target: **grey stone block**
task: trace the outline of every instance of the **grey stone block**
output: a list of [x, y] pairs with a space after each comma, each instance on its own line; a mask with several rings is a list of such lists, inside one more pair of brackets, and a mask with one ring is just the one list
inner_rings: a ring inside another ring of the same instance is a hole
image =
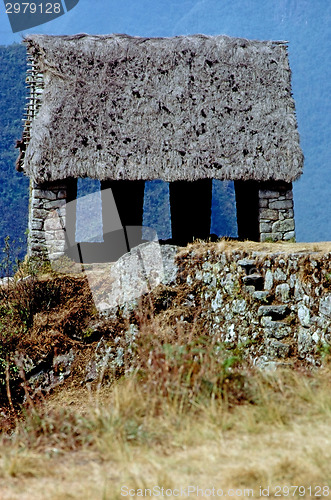
[[264, 331], [266, 336], [271, 338], [275, 338], [279, 340], [283, 339], [291, 335], [292, 331], [290, 326], [284, 323], [275, 321], [271, 321], [266, 324]]
[[53, 252], [48, 254], [48, 258], [53, 261], [58, 259], [62, 257], [63, 257], [64, 253], [65, 252]]
[[58, 217], [49, 217], [45, 220], [44, 227], [46, 231], [60, 230], [63, 230], [64, 226], [64, 221]]
[[245, 299], [235, 299], [232, 304], [232, 309], [233, 313], [238, 314], [244, 314], [246, 310], [246, 306], [247, 306]]
[[266, 208], [260, 208], [259, 213], [260, 220], [263, 219], [272, 221], [276, 221], [279, 219], [279, 215], [278, 210], [274, 210]]
[[277, 340], [272, 340], [269, 345], [268, 347], [269, 354], [274, 355], [281, 358], [285, 358], [289, 356], [290, 350], [290, 346]]
[[267, 291], [254, 291], [253, 296], [253, 298], [259, 301], [267, 301], [269, 297], [269, 292]]
[[44, 207], [44, 201], [41, 199], [36, 198], [32, 198], [31, 205], [32, 208], [41, 209]]
[[308, 329], [304, 328], [300, 328], [298, 334], [298, 354], [300, 358], [304, 358], [307, 354], [311, 353], [314, 349], [314, 343], [312, 337], [311, 331]]
[[281, 319], [285, 317], [289, 314], [289, 310], [287, 306], [285, 305], [263, 305], [265, 306], [260, 306], [258, 309], [258, 315], [261, 316], [269, 316], [273, 318], [274, 319]]
[[264, 289], [267, 290], [271, 290], [273, 286], [273, 275], [272, 271], [268, 269], [265, 274], [264, 281]]
[[278, 198], [280, 195], [279, 191], [267, 190], [259, 190], [259, 198], [266, 199], [271, 199]]
[[50, 230], [45, 232], [45, 237], [47, 242], [58, 241], [63, 240], [61, 241], [65, 241], [65, 233], [62, 229], [58, 230], [54, 229], [56, 230]]
[[31, 222], [30, 227], [30, 231], [41, 231], [43, 228], [44, 221], [39, 219], [33, 219]]
[[66, 204], [66, 200], [64, 199], [60, 199], [58, 200], [50, 201], [45, 203], [44, 205], [45, 209], [54, 209], [64, 207]]
[[271, 233], [272, 231], [272, 222], [264, 221], [260, 221], [259, 228], [260, 233]]
[[250, 267], [255, 266], [256, 263], [255, 260], [249, 259], [242, 259], [237, 261], [238, 265], [240, 265], [242, 267]]
[[283, 220], [277, 221], [273, 223], [272, 228], [273, 233], [282, 232], [286, 232], [293, 231], [295, 227], [293, 219], [287, 219]]
[[271, 233], [260, 233], [260, 241], [263, 242], [270, 239], [270, 240], [275, 241], [279, 241], [283, 239], [283, 234], [280, 232], [273, 232]]
[[44, 220], [48, 215], [49, 213], [50, 212], [44, 209], [37, 208], [33, 208], [32, 211], [31, 216], [32, 214], [32, 219], [42, 219]]
[[55, 192], [51, 190], [33, 189], [32, 192], [32, 197], [34, 198], [47, 200], [51, 201], [56, 199], [56, 192]]
[[276, 200], [274, 201], [270, 201], [269, 204], [269, 208], [272, 209], [289, 209], [293, 208], [293, 204], [292, 200], [284, 200], [282, 201]]
[[322, 298], [321, 297], [319, 308], [320, 313], [327, 317], [331, 319], [331, 294], [329, 294]]
[[302, 326], [307, 327], [310, 325], [310, 310], [303, 304], [301, 304], [298, 309], [298, 317], [299, 321]]
[[286, 273], [279, 268], [276, 268], [274, 272], [274, 277], [275, 281], [285, 281], [287, 280], [287, 276]]
[[295, 231], [289, 231], [285, 233], [284, 234], [283, 239], [286, 241], [290, 240], [294, 238], [295, 240]]
[[283, 283], [276, 286], [275, 292], [276, 296], [277, 299], [280, 300], [285, 303], [289, 301], [289, 296], [290, 288], [288, 284], [287, 283]]
[[260, 198], [259, 201], [259, 207], [262, 208], [267, 208], [268, 206], [268, 199], [266, 199]]
[[45, 239], [45, 235], [44, 231], [40, 230], [36, 230], [32, 229], [30, 231], [30, 235], [31, 239], [39, 240], [43, 240]]

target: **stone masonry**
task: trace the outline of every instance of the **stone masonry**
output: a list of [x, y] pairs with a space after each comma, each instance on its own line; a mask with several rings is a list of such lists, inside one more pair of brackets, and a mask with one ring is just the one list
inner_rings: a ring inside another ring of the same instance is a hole
[[247, 358], [256, 365], [270, 366], [303, 364], [307, 366], [319, 366], [323, 361], [323, 353], [331, 353], [331, 253], [307, 252], [257, 252], [233, 251], [223, 252], [221, 243], [196, 250], [188, 248], [182, 251], [177, 259], [177, 282], [187, 290], [187, 296], [182, 299], [188, 309], [184, 319], [197, 311], [201, 311], [209, 335], [214, 335], [224, 343], [246, 345]]
[[[66, 233], [75, 229], [75, 213], [72, 213], [70, 229], [68, 229], [67, 201], [71, 201], [76, 198], [76, 193], [72, 186], [77, 185], [69, 180], [48, 183], [43, 185], [33, 183], [31, 187], [29, 218], [28, 256], [45, 256], [52, 260], [64, 254], [66, 246]], [[295, 231], [292, 184], [281, 182], [257, 183], [256, 197], [258, 202], [258, 222], [255, 215], [255, 222], [258, 231], [255, 237], [248, 237], [248, 239], [260, 239], [260, 241], [295, 240]], [[254, 226], [254, 221], [248, 220], [241, 225], [251, 222]]]
[[64, 254], [65, 246], [66, 211], [67, 185], [64, 181], [58, 182], [48, 183], [47, 187], [33, 183], [30, 187], [31, 193], [29, 211], [28, 255], [31, 256], [47, 257], [51, 260]]
[[292, 183], [277, 182], [269, 185], [264, 185], [263, 189], [259, 189], [258, 193], [259, 201], [259, 225], [260, 241], [266, 241], [270, 240], [274, 241], [295, 239], [295, 232], [294, 213], [293, 200]]

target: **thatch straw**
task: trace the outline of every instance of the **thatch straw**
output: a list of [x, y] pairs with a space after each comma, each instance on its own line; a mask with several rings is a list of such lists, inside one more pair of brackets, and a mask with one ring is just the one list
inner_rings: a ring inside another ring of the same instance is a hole
[[25, 155], [24, 169], [36, 182], [86, 176], [101, 179], [134, 179], [193, 180], [203, 178], [227, 179], [282, 180], [290, 182], [302, 174], [303, 155], [300, 148], [293, 100], [291, 96], [290, 70], [285, 42], [257, 41], [219, 36], [194, 35], [169, 38], [141, 38], [124, 35], [94, 36], [83, 35], [69, 36], [54, 36], [32, 35], [25, 39], [29, 53], [33, 55], [37, 69], [43, 73], [45, 86], [41, 107], [32, 125], [30, 141]]

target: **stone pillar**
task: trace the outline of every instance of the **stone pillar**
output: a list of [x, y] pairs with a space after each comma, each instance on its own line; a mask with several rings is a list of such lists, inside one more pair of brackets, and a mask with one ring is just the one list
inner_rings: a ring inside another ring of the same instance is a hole
[[49, 259], [51, 260], [64, 254], [66, 242], [66, 205], [70, 180], [40, 184], [36, 184], [31, 181], [30, 188], [29, 222], [28, 227], [29, 231], [28, 236], [28, 256]]
[[260, 241], [266, 241], [270, 240], [274, 241], [295, 239], [295, 228], [293, 202], [293, 198], [292, 183], [287, 183], [279, 181], [271, 182], [265, 183], [260, 183], [259, 190], [259, 223]]

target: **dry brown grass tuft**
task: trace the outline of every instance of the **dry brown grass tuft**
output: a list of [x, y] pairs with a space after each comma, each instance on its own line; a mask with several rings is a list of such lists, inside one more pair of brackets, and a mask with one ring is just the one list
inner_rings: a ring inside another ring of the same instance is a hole
[[[23, 420], [12, 436], [2, 439], [0, 450], [0, 498], [41, 499], [77, 498], [106, 499], [120, 498], [121, 487], [125, 485], [131, 488], [151, 488], [156, 485], [171, 489], [195, 484], [202, 488], [218, 487], [224, 489], [253, 489], [256, 497], [260, 487], [300, 485], [306, 488], [318, 485], [331, 487], [330, 474], [331, 444], [330, 427], [331, 423], [330, 370], [326, 369], [315, 373], [307, 374], [288, 371], [264, 374], [248, 372], [252, 400], [231, 408], [224, 399], [211, 397], [191, 405], [182, 406], [178, 400], [147, 392], [137, 373], [129, 379], [118, 381], [111, 390], [104, 387], [98, 392], [89, 392], [85, 389], [57, 393], [40, 408], [33, 408], [38, 413]], [[296, 498], [310, 498], [297, 493]]]
[[218, 252], [224, 252], [241, 251], [249, 253], [254, 251], [259, 252], [265, 252], [271, 254], [277, 252], [287, 254], [299, 252], [310, 254], [311, 253], [317, 253], [322, 254], [331, 252], [331, 242], [315, 242], [311, 243], [299, 242], [298, 243], [281, 241], [273, 242], [256, 242], [247, 240], [243, 241], [232, 240], [225, 238], [223, 238], [214, 243], [198, 240], [188, 245], [182, 252], [187, 253], [187, 250], [194, 249], [197, 253], [199, 250], [214, 249]]

